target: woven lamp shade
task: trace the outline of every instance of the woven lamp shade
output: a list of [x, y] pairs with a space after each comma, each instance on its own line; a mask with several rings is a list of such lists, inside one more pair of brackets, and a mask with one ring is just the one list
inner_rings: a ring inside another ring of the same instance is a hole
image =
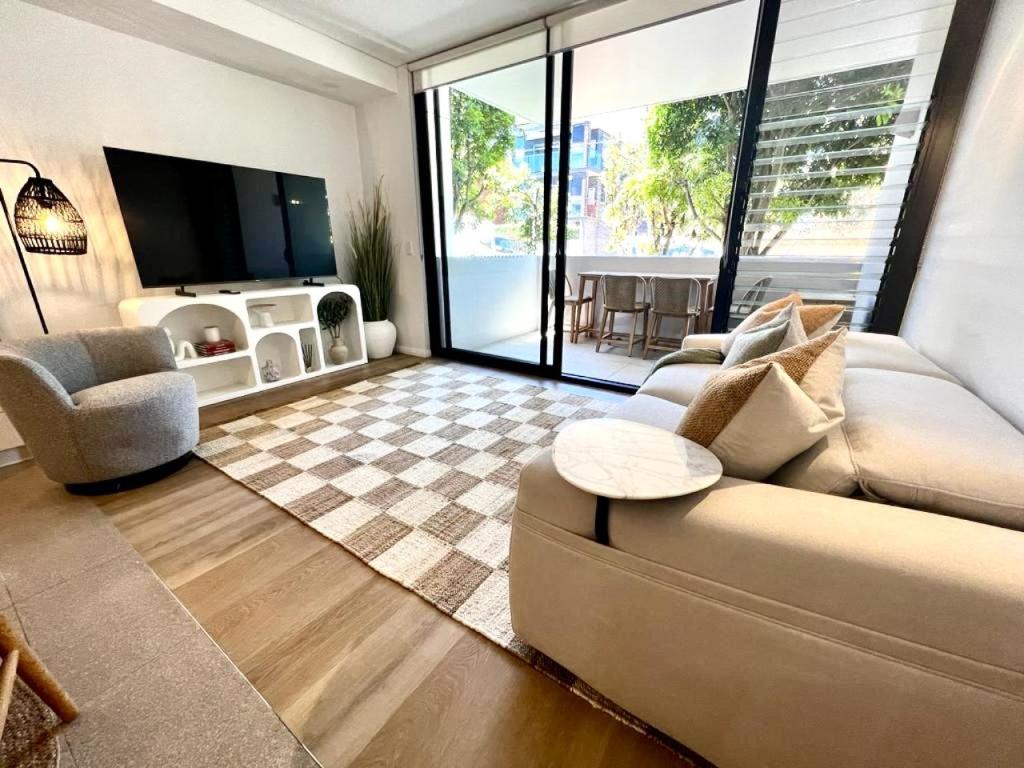
[[14, 209], [15, 227], [26, 250], [35, 253], [70, 255], [80, 255], [87, 252], [87, 235], [83, 219], [68, 199], [49, 178], [34, 177], [26, 181], [18, 196]]

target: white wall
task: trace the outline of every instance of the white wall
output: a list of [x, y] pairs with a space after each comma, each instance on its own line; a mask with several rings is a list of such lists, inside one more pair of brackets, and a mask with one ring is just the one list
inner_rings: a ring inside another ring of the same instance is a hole
[[1021, 201], [1024, 197], [1024, 102], [1018, 97], [1024, 76], [1024, 4], [1017, 0], [997, 0], [993, 14], [932, 222], [901, 333], [910, 343], [955, 375], [1019, 428], [1024, 429], [1024, 303], [1020, 294], [1024, 284], [1024, 217], [1021, 213]]
[[[0, 156], [30, 159], [68, 195], [87, 221], [90, 251], [81, 257], [28, 255], [29, 263], [51, 331], [120, 324], [116, 306], [122, 297], [143, 294], [101, 148], [106, 145], [326, 177], [338, 256], [347, 242], [348, 201], [361, 198], [363, 186], [355, 112], [353, 107], [13, 0], [0, 0]], [[37, 334], [40, 330], [7, 232], [0, 234], [0, 338]], [[27, 175], [17, 167], [0, 166], [0, 184], [11, 201]]]
[[404, 67], [399, 69], [397, 95], [384, 97], [356, 107], [358, 132], [365, 196], [369, 196], [378, 179], [383, 179], [384, 191], [391, 209], [394, 237], [397, 249], [395, 267], [395, 292], [391, 316], [398, 329], [398, 351], [423, 356], [430, 355], [427, 321], [426, 292], [422, 253], [412, 100], [411, 79]]

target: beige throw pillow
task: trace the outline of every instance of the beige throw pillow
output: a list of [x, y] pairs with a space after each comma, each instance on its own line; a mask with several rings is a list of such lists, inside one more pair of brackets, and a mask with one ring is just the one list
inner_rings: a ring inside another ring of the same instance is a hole
[[846, 329], [841, 329], [826, 336], [723, 371], [708, 380], [688, 407], [679, 431], [681, 435], [708, 448], [722, 461], [725, 474], [744, 479], [763, 480], [788, 461], [812, 446], [830, 429], [842, 421], [844, 412], [841, 397]]
[[721, 351], [723, 355], [727, 355], [732, 345], [741, 333], [763, 324], [774, 317], [778, 312], [791, 305], [802, 305], [802, 300], [799, 294], [795, 292], [760, 307], [749, 315], [721, 341]]
[[736, 338], [722, 364], [722, 368], [730, 368], [746, 362], [806, 342], [807, 338], [796, 305], [790, 304], [765, 323], [741, 333]]
[[842, 418], [845, 414], [842, 396], [845, 368], [845, 352], [848, 330], [844, 327], [770, 355], [747, 362], [743, 366], [753, 366], [764, 363], [773, 362], [780, 364], [786, 372], [829, 418]]

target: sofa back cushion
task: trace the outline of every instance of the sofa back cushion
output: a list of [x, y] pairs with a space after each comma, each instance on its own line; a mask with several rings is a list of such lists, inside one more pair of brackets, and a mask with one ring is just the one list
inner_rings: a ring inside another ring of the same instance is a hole
[[942, 369], [908, 344], [902, 337], [885, 334], [862, 332], [856, 332], [849, 335], [847, 346], [847, 368], [873, 368], [914, 373], [940, 378], [959, 384], [956, 378]]
[[[860, 489], [869, 497], [926, 510], [1024, 530], [1024, 435], [972, 393], [957, 384], [932, 376], [865, 368], [847, 370], [844, 397], [848, 417], [842, 426], [843, 441], [831, 437], [824, 452], [833, 451], [833, 459], [811, 457], [834, 472], [845, 460], [840, 454], [847, 451]], [[832, 482], [841, 480], [835, 473]]]

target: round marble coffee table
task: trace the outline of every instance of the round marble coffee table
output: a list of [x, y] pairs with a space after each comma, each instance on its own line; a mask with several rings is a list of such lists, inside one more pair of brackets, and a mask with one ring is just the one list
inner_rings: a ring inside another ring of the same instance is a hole
[[552, 447], [553, 462], [560, 476], [572, 485], [596, 496], [595, 537], [599, 543], [608, 544], [609, 499], [650, 500], [682, 496], [702, 490], [716, 483], [722, 477], [722, 464], [709, 450], [692, 441], [664, 429], [621, 419], [604, 418], [575, 422], [557, 435]]

